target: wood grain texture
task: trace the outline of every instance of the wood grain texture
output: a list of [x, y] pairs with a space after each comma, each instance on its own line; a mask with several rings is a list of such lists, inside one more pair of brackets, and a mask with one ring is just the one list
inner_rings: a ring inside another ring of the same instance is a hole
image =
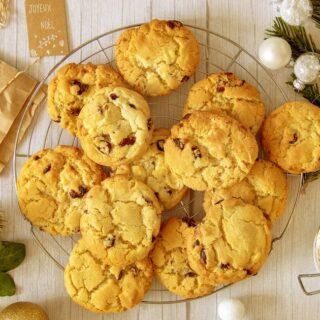
[[[248, 315], [247, 319], [257, 320], [294, 319], [319, 320], [320, 308], [320, 296], [306, 297], [300, 289], [297, 280], [297, 274], [307, 272], [315, 272], [312, 259], [312, 245], [314, 236], [320, 224], [320, 206], [319, 202], [320, 182], [316, 182], [310, 185], [305, 195], [301, 197], [292, 223], [282, 241], [276, 245], [266, 265], [258, 276], [235, 285], [209, 297], [187, 303], [155, 306], [143, 304], [121, 315], [96, 315], [88, 313], [71, 302], [64, 289], [62, 273], [34, 242], [31, 236], [29, 224], [23, 219], [18, 209], [12, 173], [12, 166], [8, 165], [4, 172], [0, 177], [0, 209], [6, 213], [7, 226], [1, 237], [8, 240], [23, 241], [27, 246], [27, 257], [24, 263], [16, 270], [12, 272], [18, 287], [18, 294], [13, 297], [0, 299], [0, 309], [10, 303], [17, 301], [26, 300], [40, 303], [47, 311], [51, 320], [78, 320], [103, 319], [152, 320], [156, 319], [171, 320], [209, 320], [217, 319], [217, 305], [223, 298], [238, 297], [245, 303]], [[121, 26], [147, 21], [152, 18], [179, 19], [186, 23], [210, 29], [231, 39], [243, 46], [246, 50], [256, 55], [258, 47], [264, 37], [264, 30], [271, 25], [274, 13], [270, 1], [244, 0], [139, 0], [67, 0], [68, 22], [71, 49], [97, 35]], [[12, 0], [12, 16], [8, 27], [0, 31], [0, 58], [21, 69], [29, 63], [26, 24], [23, 0]], [[29, 72], [39, 80], [60, 59], [51, 57], [44, 59]], [[291, 99], [296, 99], [292, 89], [284, 84], [290, 70], [284, 70], [274, 75]], [[320, 38], [319, 34], [314, 33], [319, 43]], [[314, 281], [320, 288], [320, 279]], [[255, 76], [259, 77], [258, 70], [254, 70]], [[161, 293], [162, 298], [166, 299], [166, 293]], [[85, 56], [86, 50], [79, 54]], [[206, 39], [199, 38], [204, 44]]]

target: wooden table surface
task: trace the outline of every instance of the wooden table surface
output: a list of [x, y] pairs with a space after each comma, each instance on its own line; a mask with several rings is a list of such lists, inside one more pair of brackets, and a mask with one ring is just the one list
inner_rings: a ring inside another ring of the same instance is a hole
[[[320, 206], [319, 201], [320, 181], [314, 183], [308, 187], [307, 191], [300, 199], [292, 222], [283, 240], [276, 245], [265, 266], [258, 276], [235, 285], [209, 297], [186, 303], [158, 306], [142, 304], [123, 314], [117, 315], [95, 315], [82, 310], [69, 299], [64, 289], [62, 273], [43, 252], [32, 239], [29, 225], [22, 217], [19, 211], [16, 198], [11, 163], [0, 176], [0, 209], [6, 213], [7, 225], [0, 238], [10, 240], [23, 241], [27, 246], [27, 257], [24, 263], [12, 273], [18, 288], [18, 293], [14, 297], [0, 299], [0, 309], [10, 303], [23, 300], [31, 301], [41, 304], [46, 310], [52, 320], [126, 319], [153, 320], [157, 319], [180, 320], [194, 319], [201, 320], [217, 319], [217, 305], [222, 299], [232, 297], [240, 298], [246, 306], [249, 319], [286, 320], [284, 319], [311, 320], [320, 319], [320, 295], [308, 297], [303, 294], [296, 279], [299, 273], [315, 272], [312, 256], [312, 247], [314, 236], [320, 224]], [[274, 13], [270, 0], [260, 1], [254, 0], [99, 0], [67, 0], [68, 19], [70, 42], [72, 49], [95, 36], [112, 29], [139, 22], [147, 21], [153, 18], [177, 19], [190, 24], [210, 29], [233, 40], [255, 55], [258, 47], [264, 37], [264, 30], [271, 26]], [[9, 26], [0, 31], [0, 58], [20, 69], [24, 68], [30, 61], [28, 51], [26, 23], [23, 0], [12, 0], [13, 10]], [[32, 67], [31, 74], [39, 80], [61, 58], [48, 57], [38, 66]], [[291, 88], [284, 84], [288, 72], [282, 71], [274, 75], [291, 99], [295, 98]], [[313, 285], [320, 287], [320, 281], [314, 278]]]

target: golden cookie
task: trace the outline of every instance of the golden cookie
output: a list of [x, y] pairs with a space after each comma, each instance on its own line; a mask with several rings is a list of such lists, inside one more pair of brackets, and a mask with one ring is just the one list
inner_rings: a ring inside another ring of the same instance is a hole
[[186, 244], [185, 233], [190, 227], [179, 218], [174, 217], [167, 220], [162, 227], [158, 238], [152, 253], [151, 258], [154, 265], [155, 273], [163, 285], [170, 291], [184, 298], [194, 298], [208, 294], [214, 291], [214, 287], [206, 283], [206, 278], [199, 275], [191, 268], [188, 262]]
[[270, 251], [271, 245], [271, 231], [270, 224], [260, 209], [239, 199], [229, 199], [209, 208], [203, 221], [194, 228], [192, 233], [188, 234], [187, 239], [187, 250], [190, 266], [200, 275], [207, 277], [208, 282], [214, 285], [220, 285], [234, 282], [251, 275], [255, 275], [260, 269], [264, 263]]
[[163, 150], [164, 143], [170, 134], [170, 130], [161, 128], [162, 129], [155, 129], [153, 135], [150, 146], [147, 151], [140, 159], [135, 161], [129, 165], [123, 165], [116, 168], [115, 173], [131, 176], [147, 184], [152, 189], [164, 208], [168, 210], [176, 206], [181, 200], [188, 189], [183, 184], [169, 169], [164, 160], [164, 148]]
[[102, 181], [104, 176], [102, 168], [86, 157], [80, 149], [68, 146], [59, 146], [54, 149], [45, 149], [40, 151], [28, 159], [24, 165], [17, 180], [17, 194], [21, 210], [24, 215], [32, 224], [49, 233], [54, 234], [68, 235], [79, 232], [79, 228], [82, 199], [93, 186], [98, 184]]
[[295, 174], [311, 172], [316, 171], [320, 169], [320, 109], [311, 103], [303, 101], [297, 101], [295, 102], [288, 102], [271, 112], [265, 121], [262, 128], [262, 144], [270, 159], [286, 171]]
[[261, 100], [259, 91], [254, 87], [243, 80], [238, 79], [233, 73], [226, 72], [226, 73], [211, 74], [206, 78], [195, 83], [189, 92], [187, 100], [184, 109], [184, 114], [191, 113], [198, 110], [207, 111], [211, 111], [220, 110], [233, 117], [240, 122], [254, 134], [257, 133], [263, 121], [265, 113], [265, 107]]
[[243, 127], [239, 122], [228, 116], [219, 112], [198, 111], [187, 115], [177, 124], [171, 130], [171, 134], [165, 143], [164, 147], [165, 153], [165, 160], [169, 167], [184, 183], [184, 184], [192, 189], [200, 191], [208, 190], [219, 187], [228, 187], [240, 181], [248, 174], [256, 159], [258, 154], [258, 147], [255, 138], [250, 131]]
[[178, 21], [153, 20], [144, 24], [139, 27], [125, 30], [120, 36], [117, 42], [115, 54], [117, 67], [127, 82], [137, 91], [144, 95], [153, 96], [160, 96], [169, 94], [178, 87], [194, 73], [199, 62], [199, 46], [196, 39], [190, 30]]
[[152, 137], [153, 127], [148, 104], [140, 94], [126, 88], [120, 87], [113, 88], [110, 87], [99, 90], [88, 102], [81, 111], [78, 117], [78, 137], [86, 155], [91, 159], [97, 163], [108, 166], [115, 166], [128, 163], [140, 157], [147, 149]]
[[59, 123], [62, 128], [67, 128], [71, 134], [76, 135], [76, 120], [83, 106], [86, 102], [98, 89], [111, 85], [124, 86], [124, 81], [121, 76], [108, 65], [80, 64], [70, 63], [59, 69], [56, 76], [51, 81], [48, 88], [48, 112], [52, 120]]
[[153, 246], [155, 238], [159, 232], [161, 220], [161, 210], [159, 202], [150, 188], [140, 181], [118, 175], [106, 179], [100, 185], [91, 189], [86, 198], [85, 207], [85, 214], [81, 217], [80, 226], [82, 235], [87, 241], [95, 244], [96, 251], [103, 256], [104, 261], [111, 265], [125, 266], [142, 259], [146, 257]]
[[129, 265], [125, 268], [107, 265], [103, 259], [91, 252], [84, 239], [80, 239], [73, 249], [67, 266], [64, 273], [64, 280], [66, 289], [73, 301], [85, 308], [93, 312], [99, 313], [122, 312], [131, 308], [140, 303], [151, 284], [153, 275], [152, 264], [148, 258]]
[[271, 162], [264, 160], [258, 160], [254, 165], [248, 175], [243, 180], [228, 188], [223, 189], [219, 188], [205, 192], [204, 201], [204, 208], [206, 212], [212, 206], [224, 200], [233, 198], [240, 199], [247, 203], [253, 204], [262, 210], [266, 217], [273, 223], [279, 218], [284, 211], [287, 204], [288, 196], [288, 184], [286, 176], [283, 174], [282, 170]]

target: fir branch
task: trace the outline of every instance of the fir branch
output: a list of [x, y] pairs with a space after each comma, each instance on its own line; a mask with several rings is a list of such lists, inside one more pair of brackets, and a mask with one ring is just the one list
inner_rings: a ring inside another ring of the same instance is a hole
[[316, 46], [311, 36], [307, 34], [305, 28], [301, 26], [291, 26], [286, 23], [281, 17], [276, 17], [274, 21], [273, 29], [267, 29], [265, 33], [269, 36], [273, 36], [280, 37], [286, 40], [290, 44], [292, 51], [292, 55], [293, 59], [298, 58], [301, 54], [309, 52], [315, 52], [320, 53], [320, 50]]
[[315, 23], [318, 28], [320, 28], [320, 1], [318, 0], [311, 0], [311, 2], [313, 6], [313, 12], [312, 19]]

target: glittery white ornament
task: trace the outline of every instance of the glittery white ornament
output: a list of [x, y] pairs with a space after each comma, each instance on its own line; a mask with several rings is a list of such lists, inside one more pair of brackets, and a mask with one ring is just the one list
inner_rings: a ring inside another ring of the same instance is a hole
[[316, 81], [317, 79], [320, 75], [320, 55], [313, 53], [307, 53], [302, 55], [296, 60], [296, 61], [294, 65], [294, 73], [297, 78], [293, 83], [294, 87], [298, 90], [303, 90], [306, 84], [310, 84]]
[[279, 37], [272, 37], [267, 39], [262, 42], [259, 48], [259, 58], [262, 63], [268, 68], [274, 70], [280, 69], [286, 66], [290, 61], [292, 55], [292, 51], [289, 43], [285, 40]]
[[244, 318], [245, 312], [245, 308], [241, 301], [237, 299], [226, 299], [219, 303], [218, 308], [218, 314], [221, 320], [240, 320]]
[[312, 16], [313, 9], [312, 4], [310, 0], [285, 0], [281, 3], [280, 8], [280, 15], [284, 21], [290, 25], [297, 26], [303, 24], [306, 20]]

